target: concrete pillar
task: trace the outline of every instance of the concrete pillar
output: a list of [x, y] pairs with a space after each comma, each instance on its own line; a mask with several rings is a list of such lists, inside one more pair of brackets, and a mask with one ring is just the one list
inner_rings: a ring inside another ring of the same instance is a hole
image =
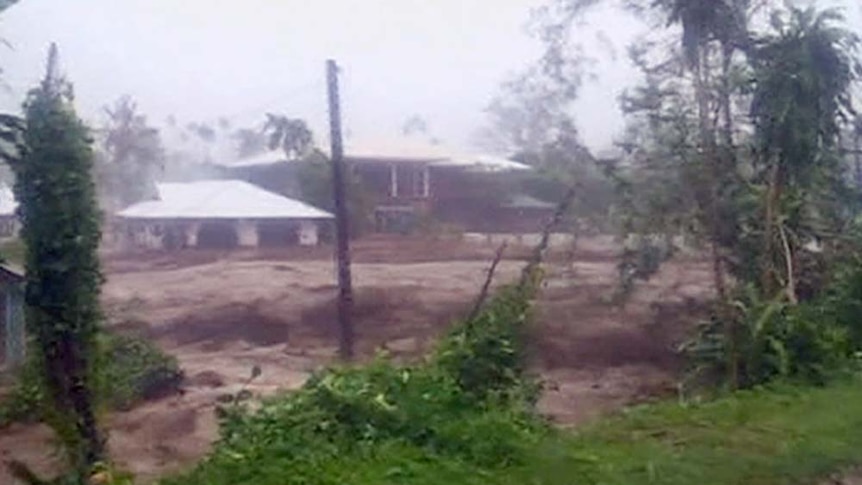
[[161, 247], [162, 243], [161, 238], [156, 234], [155, 227], [151, 224], [146, 224], [143, 229], [142, 235], [144, 247], [151, 249], [155, 249]]
[[303, 221], [299, 224], [298, 231], [299, 244], [305, 246], [313, 246], [318, 244], [318, 225], [312, 221]]
[[236, 228], [238, 236], [238, 242], [241, 247], [257, 247], [259, 243], [259, 237], [257, 223], [253, 221], [241, 220], [237, 222]]
[[198, 243], [198, 235], [200, 228], [201, 224], [197, 222], [187, 224], [185, 228], [186, 247], [196, 247]]
[[431, 172], [429, 166], [425, 165], [423, 168], [422, 187], [422, 197], [426, 198], [430, 197], [431, 191], [431, 181], [430, 183]]
[[398, 196], [399, 189], [398, 182], [398, 174], [396, 165], [392, 164], [391, 163], [390, 167], [390, 197], [394, 198]]

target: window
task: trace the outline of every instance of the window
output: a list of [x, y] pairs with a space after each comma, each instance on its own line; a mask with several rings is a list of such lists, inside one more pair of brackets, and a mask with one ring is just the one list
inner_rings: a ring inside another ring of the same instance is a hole
[[413, 171], [413, 195], [416, 197], [426, 198], [430, 196], [430, 184], [429, 169], [426, 165]]

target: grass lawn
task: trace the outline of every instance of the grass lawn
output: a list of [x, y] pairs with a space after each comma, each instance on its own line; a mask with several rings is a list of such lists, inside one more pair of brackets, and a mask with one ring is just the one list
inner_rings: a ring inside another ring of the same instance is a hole
[[564, 437], [544, 443], [529, 465], [518, 471], [519, 478], [533, 483], [656, 484], [751, 485], [813, 483], [819, 478], [848, 466], [862, 463], [862, 382], [856, 380], [821, 388], [788, 388], [747, 392], [701, 405], [664, 404], [632, 410], [624, 416], [599, 423], [573, 437]]

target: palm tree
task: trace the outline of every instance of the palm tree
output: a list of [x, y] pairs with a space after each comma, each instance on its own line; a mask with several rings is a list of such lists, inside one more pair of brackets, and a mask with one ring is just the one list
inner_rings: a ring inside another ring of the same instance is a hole
[[[814, 184], [837, 179], [833, 174], [839, 169], [836, 162], [842, 122], [852, 113], [851, 88], [861, 71], [855, 54], [859, 41], [858, 36], [838, 26], [845, 20], [839, 11], [831, 10], [818, 11], [812, 7], [805, 9], [791, 8], [787, 20], [780, 16], [773, 16], [773, 26], [776, 32], [759, 40], [752, 52], [756, 84], [752, 105], [752, 118], [755, 124], [759, 156], [759, 166], [766, 185], [762, 279], [763, 291], [774, 291], [783, 279], [788, 298], [792, 301], [795, 297], [793, 258], [794, 244], [785, 237], [788, 228], [798, 233], [801, 224], [799, 211], [794, 212], [796, 218], [785, 223], [789, 204], [799, 205], [818, 192], [812, 189]], [[781, 254], [785, 264], [777, 265], [775, 254]], [[776, 266], [785, 266], [781, 271]]]
[[[692, 72], [698, 119], [698, 134], [700, 158], [705, 170], [699, 198], [705, 225], [709, 232], [714, 286], [719, 300], [720, 317], [725, 323], [725, 334], [728, 343], [733, 347], [735, 340], [734, 320], [729, 317], [728, 295], [726, 278], [727, 264], [723, 249], [737, 231], [725, 227], [733, 218], [727, 217], [729, 196], [724, 193], [728, 178], [733, 176], [736, 170], [733, 148], [733, 132], [730, 71], [734, 52], [747, 38], [747, 11], [750, 0], [653, 0], [652, 6], [666, 11], [668, 24], [681, 24], [682, 30], [681, 43], [687, 67]], [[710, 85], [713, 79], [712, 64], [712, 47], [716, 41], [720, 47], [722, 68], [717, 110], [713, 108], [713, 96]], [[729, 379], [733, 386], [738, 380], [738, 364], [735, 351], [731, 348], [728, 354]], [[722, 140], [725, 147], [718, 146], [714, 113], [720, 113], [723, 120]]]
[[269, 135], [269, 150], [282, 149], [289, 159], [298, 159], [303, 158], [311, 153], [313, 149], [313, 136], [311, 131], [303, 120], [290, 118], [286, 116], [273, 114], [269, 113], [263, 131]]

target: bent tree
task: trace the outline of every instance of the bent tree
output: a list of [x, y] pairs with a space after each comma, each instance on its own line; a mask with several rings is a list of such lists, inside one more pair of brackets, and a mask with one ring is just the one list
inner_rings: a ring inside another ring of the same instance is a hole
[[33, 338], [34, 359], [41, 368], [46, 421], [55, 430], [65, 447], [70, 464], [79, 478], [85, 477], [105, 456], [104, 440], [97, 425], [94, 408], [94, 364], [100, 317], [98, 298], [102, 279], [97, 256], [100, 230], [94, 184], [91, 177], [93, 157], [88, 130], [74, 111], [70, 86], [57, 74], [57, 47], [51, 46], [47, 73], [40, 86], [31, 91], [25, 105], [25, 123], [20, 158], [11, 164], [16, 177], [15, 194], [20, 203], [21, 233], [27, 247], [26, 268], [26, 313], [28, 329]]

